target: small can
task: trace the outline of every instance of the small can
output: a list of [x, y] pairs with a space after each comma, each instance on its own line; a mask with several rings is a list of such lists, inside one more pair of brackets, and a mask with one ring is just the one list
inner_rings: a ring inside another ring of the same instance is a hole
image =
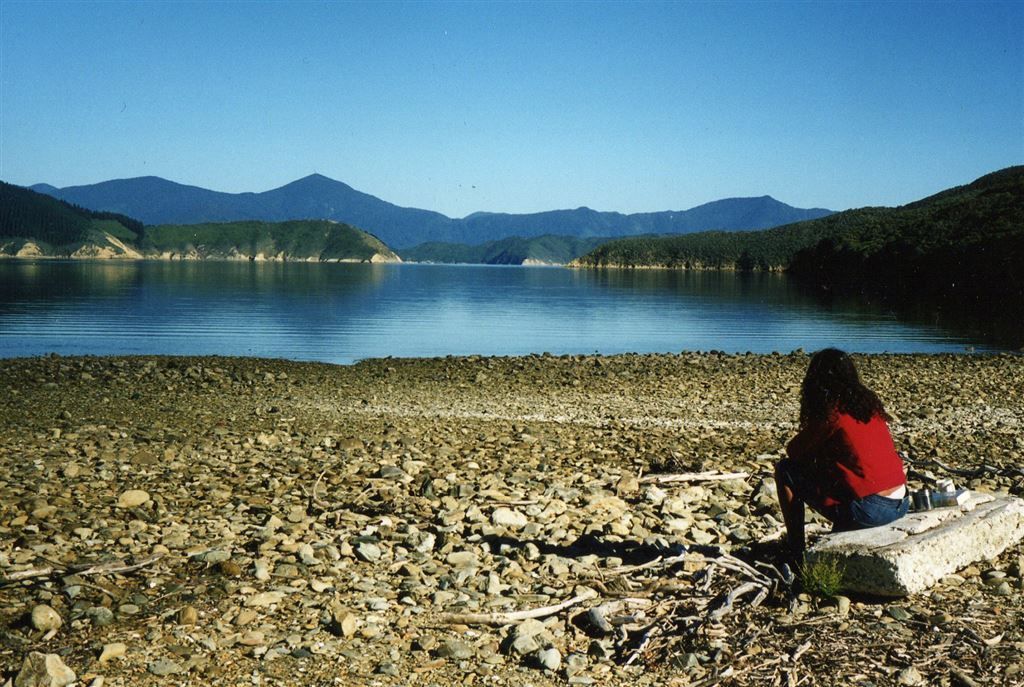
[[931, 495], [929, 489], [922, 489], [912, 493], [913, 507], [915, 511], [923, 511], [931, 509]]
[[955, 493], [955, 487], [954, 482], [950, 479], [942, 479], [937, 481], [937, 490], [941, 492], [950, 493]]

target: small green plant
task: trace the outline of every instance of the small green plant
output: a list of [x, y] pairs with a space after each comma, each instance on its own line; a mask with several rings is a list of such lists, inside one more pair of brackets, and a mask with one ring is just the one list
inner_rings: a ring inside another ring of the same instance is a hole
[[843, 587], [845, 575], [845, 568], [838, 558], [830, 556], [818, 556], [810, 560], [805, 559], [801, 569], [801, 582], [803, 591], [814, 596], [829, 598], [838, 594]]

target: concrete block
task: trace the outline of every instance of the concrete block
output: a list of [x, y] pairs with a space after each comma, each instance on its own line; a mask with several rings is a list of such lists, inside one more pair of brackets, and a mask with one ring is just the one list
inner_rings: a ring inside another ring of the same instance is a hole
[[846, 569], [845, 588], [850, 591], [889, 597], [901, 597], [926, 590], [942, 578], [980, 560], [995, 558], [1007, 548], [1024, 539], [1024, 499], [975, 493], [964, 505], [910, 514], [888, 526], [824, 535], [807, 551], [807, 559], [810, 564], [818, 557], [826, 556], [839, 559]]

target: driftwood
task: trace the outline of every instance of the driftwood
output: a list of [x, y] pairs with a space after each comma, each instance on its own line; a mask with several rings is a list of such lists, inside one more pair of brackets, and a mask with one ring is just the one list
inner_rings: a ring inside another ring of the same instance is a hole
[[61, 569], [55, 566], [49, 566], [38, 568], [16, 571], [5, 577], [0, 579], [0, 587], [23, 580], [68, 575], [88, 576], [95, 575], [114, 574], [133, 571], [151, 565], [162, 558], [163, 554], [157, 554], [145, 558], [135, 563], [129, 564], [120, 561], [116, 561], [100, 564], [72, 566]]
[[[786, 584], [784, 575], [765, 563], [758, 567], [725, 552], [706, 553], [702, 550], [657, 557], [647, 562], [598, 572], [599, 579], [594, 579], [576, 595], [554, 605], [509, 612], [483, 613], [444, 613], [438, 619], [439, 624], [488, 625], [495, 626], [510, 625], [527, 619], [548, 617], [572, 609], [565, 621], [609, 643], [615, 662], [628, 666], [665, 662], [698, 650], [709, 641], [719, 641], [732, 631], [724, 623], [733, 615], [761, 605], [769, 595]], [[727, 664], [706, 683], [713, 684], [732, 675], [761, 669], [755, 666], [734, 667]], [[765, 665], [784, 662], [791, 666], [809, 648], [810, 644]]]
[[581, 593], [560, 603], [548, 606], [512, 612], [486, 613], [445, 613], [438, 620], [444, 624], [462, 624], [505, 625], [528, 619], [545, 617], [554, 615], [566, 609], [597, 597], [598, 593], [591, 589], [585, 587]]
[[751, 475], [747, 472], [733, 472], [729, 473], [709, 472], [697, 472], [693, 473], [683, 473], [650, 475], [643, 477], [638, 481], [641, 483], [647, 483], [664, 484], [682, 482], [694, 482], [721, 481], [739, 479], [746, 479]]

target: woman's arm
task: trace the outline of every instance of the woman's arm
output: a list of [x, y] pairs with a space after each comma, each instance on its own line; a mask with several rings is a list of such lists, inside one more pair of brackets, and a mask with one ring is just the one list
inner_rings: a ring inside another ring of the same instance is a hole
[[834, 427], [828, 423], [817, 423], [804, 428], [788, 443], [786, 450], [789, 457], [798, 461], [811, 460], [817, 451], [833, 433]]

